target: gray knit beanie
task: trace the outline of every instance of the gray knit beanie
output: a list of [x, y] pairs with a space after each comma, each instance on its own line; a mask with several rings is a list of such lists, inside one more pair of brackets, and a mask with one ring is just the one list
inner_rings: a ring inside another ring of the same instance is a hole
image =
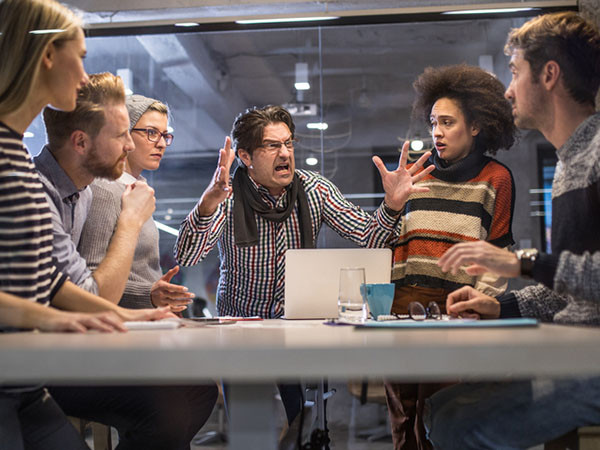
[[126, 105], [128, 112], [130, 120], [130, 130], [135, 127], [135, 126], [141, 117], [148, 109], [151, 105], [159, 101], [157, 100], [140, 95], [136, 94], [126, 96]]

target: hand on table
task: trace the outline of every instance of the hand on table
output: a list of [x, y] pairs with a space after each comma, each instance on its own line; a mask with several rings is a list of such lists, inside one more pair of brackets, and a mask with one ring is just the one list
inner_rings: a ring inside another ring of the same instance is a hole
[[94, 330], [104, 332], [111, 332], [118, 331], [122, 332], [127, 331], [118, 315], [111, 311], [95, 313], [82, 313], [62, 311], [52, 308], [46, 316], [40, 322], [36, 328], [42, 331], [55, 332], [85, 332], [89, 330]]
[[500, 315], [500, 304], [497, 299], [484, 294], [470, 286], [465, 286], [455, 291], [451, 292], [448, 296], [446, 302], [446, 306], [447, 314], [453, 317], [484, 319], [497, 319]]

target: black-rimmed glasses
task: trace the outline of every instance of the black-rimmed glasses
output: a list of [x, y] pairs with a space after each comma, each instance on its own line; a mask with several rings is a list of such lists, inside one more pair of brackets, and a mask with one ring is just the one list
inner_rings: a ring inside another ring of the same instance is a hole
[[159, 142], [161, 137], [164, 138], [166, 146], [171, 146], [174, 137], [172, 133], [167, 132], [163, 133], [158, 130], [154, 128], [132, 128], [131, 131], [138, 131], [145, 132], [149, 141], [154, 142]]
[[259, 148], [263, 148], [268, 152], [273, 154], [279, 152], [283, 145], [289, 150], [293, 152], [295, 140], [289, 139], [284, 142], [276, 141], [267, 141], [263, 142]]
[[416, 321], [422, 321], [427, 319], [440, 320], [442, 319], [442, 314], [439, 305], [434, 301], [430, 301], [426, 308], [422, 303], [415, 301], [409, 303], [408, 308], [408, 314], [410, 318]]

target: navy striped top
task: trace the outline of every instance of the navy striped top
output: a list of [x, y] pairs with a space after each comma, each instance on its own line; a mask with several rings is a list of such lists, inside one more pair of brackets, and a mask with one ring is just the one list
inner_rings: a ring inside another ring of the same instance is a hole
[[30, 155], [24, 145], [21, 135], [0, 122], [0, 290], [32, 301], [47, 304], [65, 281], [68, 278], [56, 269], [52, 260], [52, 229], [51, 216], [44, 190]]
[[[283, 316], [285, 254], [286, 249], [301, 248], [301, 239], [298, 208], [282, 223], [271, 222], [255, 214], [260, 244], [250, 247], [237, 247], [234, 242], [234, 229], [233, 212], [234, 192], [208, 217], [201, 217], [195, 207], [182, 224], [175, 248], [175, 257], [182, 265], [191, 266], [205, 258], [214, 246], [218, 246], [221, 264], [217, 296], [217, 307], [219, 315], [248, 316], [259, 316], [265, 318], [275, 318]], [[378, 248], [385, 247], [390, 240], [396, 237], [396, 219], [385, 212], [383, 204], [371, 215], [346, 200], [335, 185], [317, 173], [297, 169], [298, 174], [306, 192], [315, 242], [323, 222], [341, 236], [352, 241], [362, 247]], [[283, 207], [287, 199], [286, 194], [274, 199], [266, 189], [253, 183], [269, 205]]]

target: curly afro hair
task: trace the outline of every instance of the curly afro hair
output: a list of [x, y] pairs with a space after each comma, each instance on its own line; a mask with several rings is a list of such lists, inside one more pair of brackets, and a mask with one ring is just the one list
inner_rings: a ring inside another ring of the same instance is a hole
[[413, 106], [413, 115], [423, 119], [430, 127], [430, 116], [431, 110], [436, 101], [441, 98], [448, 98], [458, 102], [468, 124], [477, 126], [480, 130], [476, 138], [476, 148], [485, 153], [495, 155], [499, 149], [508, 149], [513, 145], [517, 131], [513, 121], [511, 105], [504, 97], [505, 88], [501, 82], [491, 74], [478, 67], [461, 64], [436, 68], [428, 67], [416, 80], [413, 84], [417, 97]]

